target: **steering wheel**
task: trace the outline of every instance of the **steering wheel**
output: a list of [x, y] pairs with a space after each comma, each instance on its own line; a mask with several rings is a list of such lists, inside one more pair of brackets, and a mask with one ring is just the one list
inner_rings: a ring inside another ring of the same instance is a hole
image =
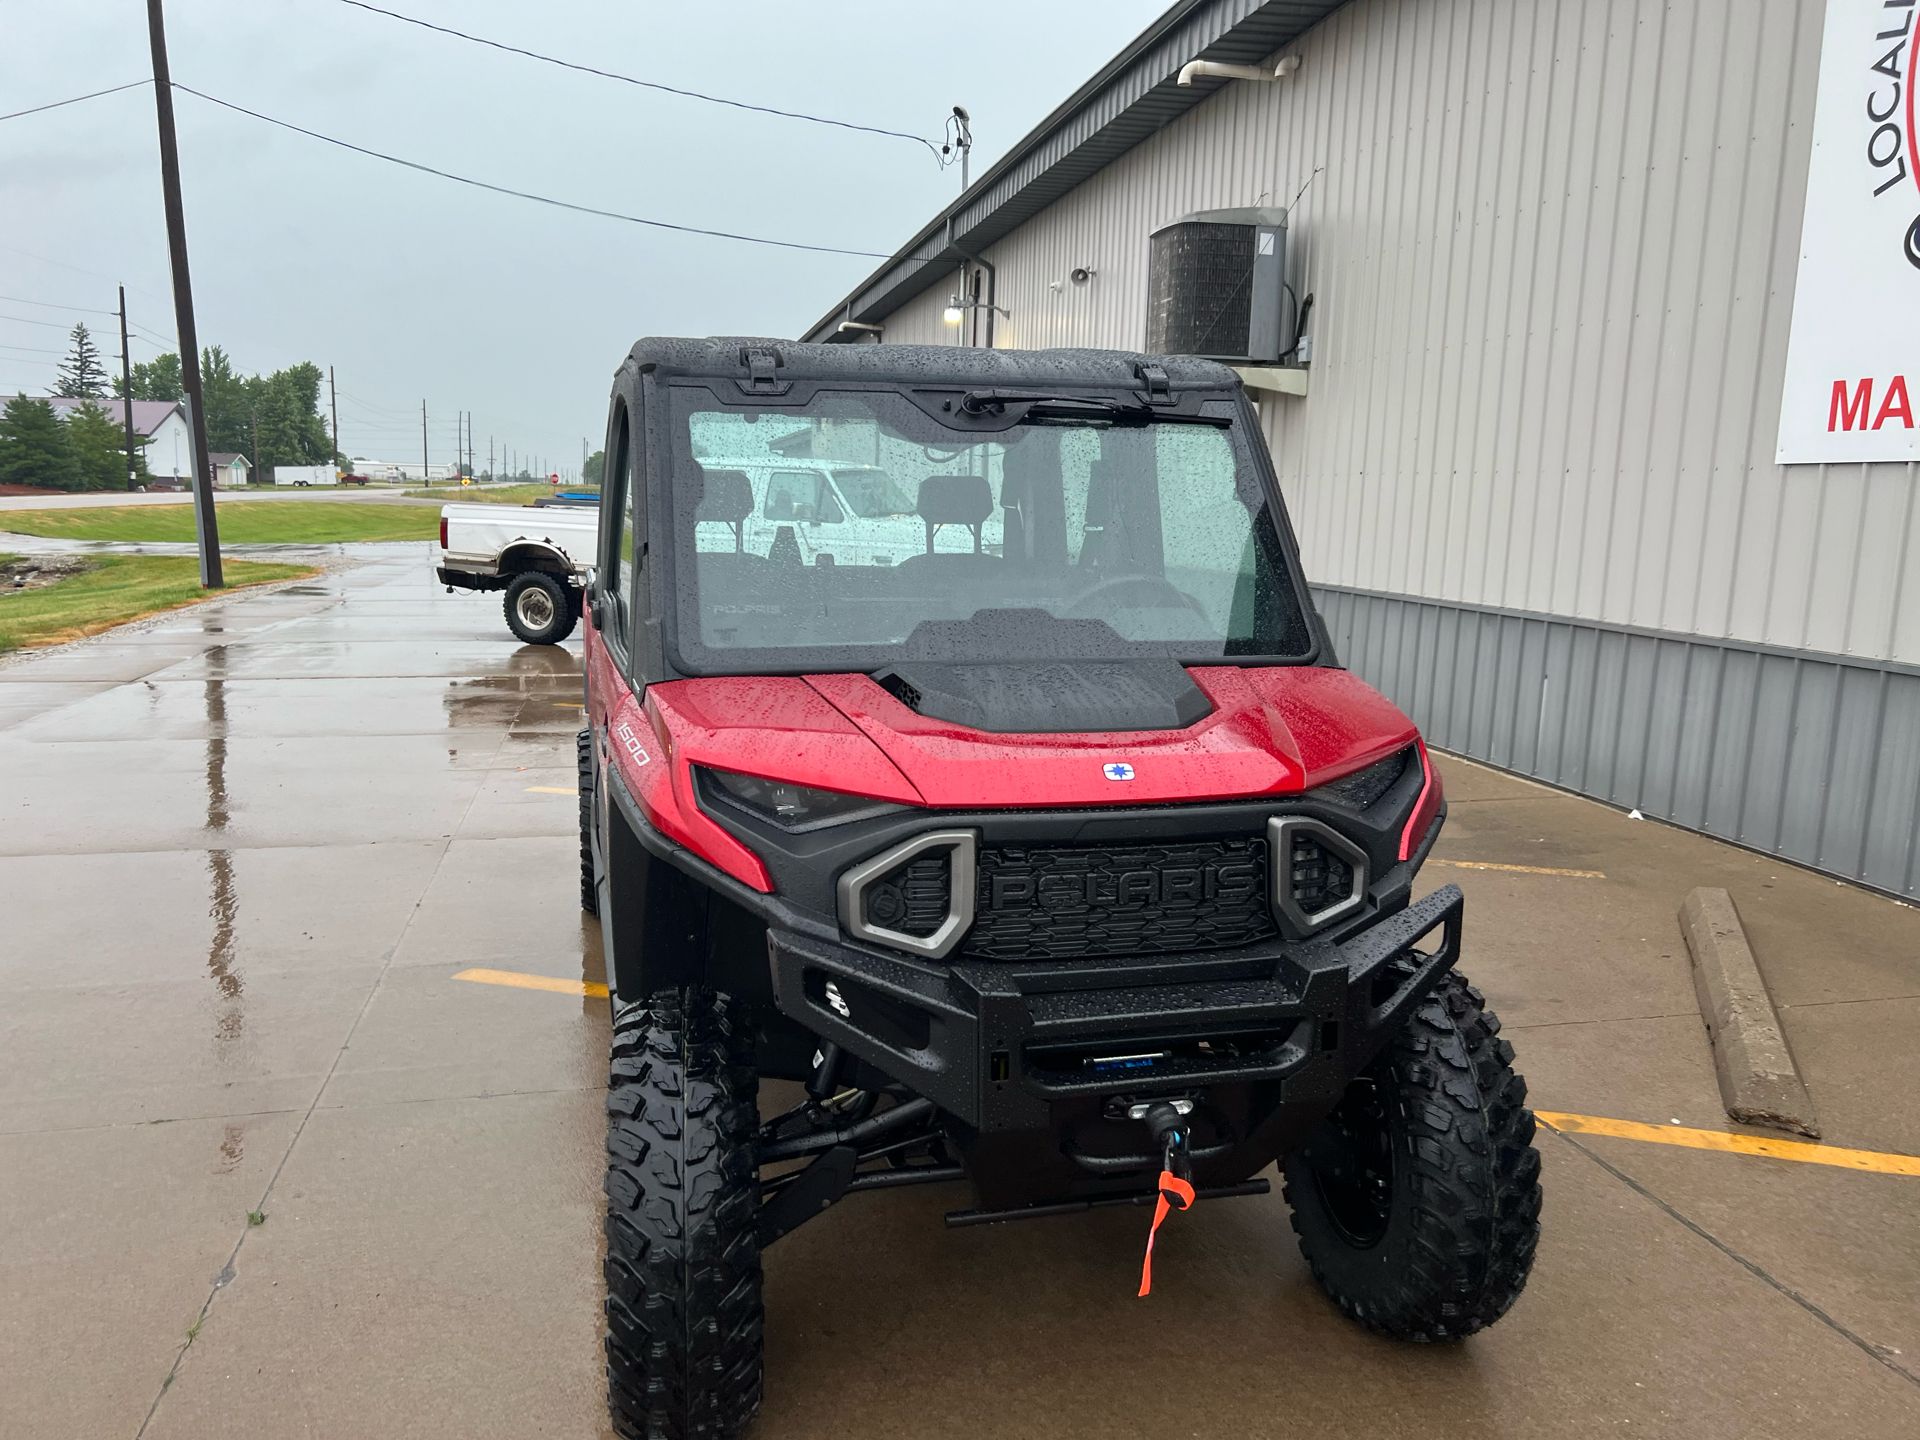
[[1136, 591], [1150, 592], [1154, 598], [1139, 604], [1137, 608], [1172, 608], [1183, 607], [1204, 618], [1210, 618], [1198, 602], [1192, 597], [1161, 577], [1136, 574], [1112, 576], [1098, 580], [1089, 588], [1073, 598], [1066, 607], [1063, 618], [1095, 618], [1084, 613], [1094, 607], [1094, 602], [1106, 596], [1108, 608], [1122, 608], [1118, 598], [1123, 593]]

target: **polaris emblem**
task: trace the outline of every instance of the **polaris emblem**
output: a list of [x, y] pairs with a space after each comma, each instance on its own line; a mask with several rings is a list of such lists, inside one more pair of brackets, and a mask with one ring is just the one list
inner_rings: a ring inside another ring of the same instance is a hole
[[828, 981], [825, 986], [824, 993], [825, 998], [831, 1008], [843, 1018], [850, 1019], [850, 1007], [838, 988], [836, 982]]
[[1103, 767], [1103, 774], [1107, 780], [1117, 782], [1132, 781], [1135, 777], [1134, 767], [1130, 764], [1122, 762], [1106, 763]]

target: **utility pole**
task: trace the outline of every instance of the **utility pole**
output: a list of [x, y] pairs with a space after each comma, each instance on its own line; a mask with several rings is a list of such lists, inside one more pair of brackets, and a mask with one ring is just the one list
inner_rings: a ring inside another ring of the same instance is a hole
[[133, 418], [129, 344], [124, 289], [122, 284], [119, 288], [119, 314], [123, 379], [123, 413], [125, 432], [127, 471], [127, 488], [130, 493], [136, 487], [136, 444]]
[[259, 473], [259, 463], [257, 411], [250, 413], [252, 448], [251, 460], [254, 472]]
[[153, 81], [178, 340], [191, 437], [194, 504], [202, 588], [222, 588], [223, 577], [214, 502], [182, 200], [171, 82], [166, 45], [162, 0], [147, 0]]
[[422, 437], [423, 471], [422, 479], [423, 483], [430, 479], [429, 471], [430, 467], [428, 452], [427, 403], [423, 397], [421, 409], [421, 427]]
[[961, 188], [963, 195], [968, 187], [972, 138], [969, 111], [957, 105], [951, 110], [955, 126], [955, 145], [959, 152], [961, 175]]
[[490, 433], [489, 442], [489, 465], [487, 475], [490, 481], [495, 478], [495, 461], [494, 438]]
[[333, 463], [337, 467], [341, 453], [338, 441], [338, 424], [337, 391], [335, 384], [333, 366], [328, 367], [328, 376], [332, 422], [332, 433]]

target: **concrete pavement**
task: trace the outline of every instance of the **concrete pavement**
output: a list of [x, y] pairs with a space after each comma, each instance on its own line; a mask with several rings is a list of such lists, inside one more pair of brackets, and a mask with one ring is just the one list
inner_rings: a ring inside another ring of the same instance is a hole
[[[604, 1000], [455, 981], [474, 966], [599, 981], [598, 936], [575, 903], [572, 737], [578, 726], [577, 650], [516, 647], [491, 597], [439, 593], [423, 545], [362, 547], [356, 567], [266, 595], [233, 598], [0, 667], [0, 1295], [0, 1437], [596, 1436], [604, 1433], [598, 1342]], [[1899, 1436], [1920, 1431], [1920, 1179], [1580, 1135], [1542, 1134], [1547, 1199], [1540, 1259], [1528, 1292], [1504, 1322], [1461, 1346], [1407, 1349], [1357, 1331], [1320, 1296], [1293, 1246], [1280, 1197], [1204, 1204], [1162, 1235], [1151, 1301], [1133, 1299], [1144, 1217], [1131, 1211], [949, 1233], [939, 1219], [963, 1194], [934, 1188], [854, 1197], [768, 1252], [768, 1402], [756, 1436], [1475, 1435]], [[1694, 884], [1734, 893], [1834, 1144], [1920, 1154], [1920, 913], [1773, 862], [1462, 763], [1443, 761], [1453, 814], [1431, 877], [1467, 890], [1467, 969], [1500, 1011], [1540, 1109], [1726, 1130], [1674, 910]]]

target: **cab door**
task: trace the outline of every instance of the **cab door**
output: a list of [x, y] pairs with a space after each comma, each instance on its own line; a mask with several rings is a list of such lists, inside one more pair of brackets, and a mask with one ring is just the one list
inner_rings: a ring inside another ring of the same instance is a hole
[[634, 586], [636, 579], [636, 532], [632, 477], [635, 445], [627, 399], [616, 392], [610, 413], [595, 570], [588, 608], [585, 669], [586, 704], [590, 729], [594, 731], [601, 760], [605, 761], [604, 738], [609, 713], [628, 690]]

